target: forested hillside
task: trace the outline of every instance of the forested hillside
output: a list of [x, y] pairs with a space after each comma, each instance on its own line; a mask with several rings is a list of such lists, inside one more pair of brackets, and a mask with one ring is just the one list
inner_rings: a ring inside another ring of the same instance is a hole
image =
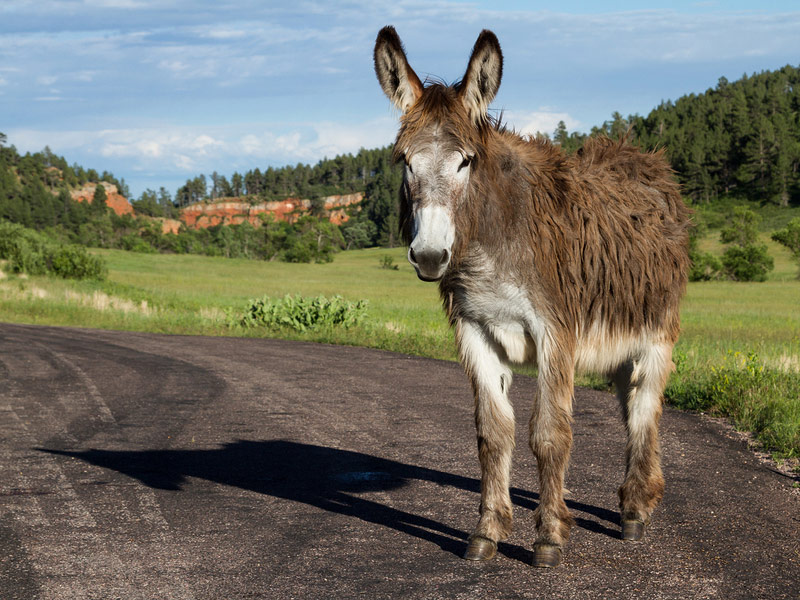
[[65, 159], [52, 153], [47, 147], [40, 153], [20, 155], [13, 146], [6, 147], [7, 137], [0, 132], [0, 217], [37, 230], [62, 224], [76, 229], [90, 220], [90, 206], [70, 200], [69, 191], [90, 182], [98, 183], [102, 181], [114, 184], [123, 195], [129, 195], [124, 180], [118, 180], [108, 172], [98, 173], [93, 169], [86, 169], [77, 165], [69, 165]]
[[[749, 201], [787, 206], [800, 203], [800, 68], [786, 66], [777, 71], [748, 75], [733, 83], [722, 77], [716, 87], [701, 94], [691, 94], [672, 101], [663, 102], [645, 117], [634, 115], [625, 118], [616, 112], [610, 121], [592, 129], [590, 135], [605, 134], [615, 138], [630, 130], [631, 137], [641, 146], [649, 149], [663, 147], [683, 187], [684, 195], [696, 202], [707, 202], [727, 194]], [[569, 151], [573, 151], [583, 143], [586, 135], [575, 133], [569, 134], [562, 122], [554, 134], [554, 140]]]
[[[155, 213], [169, 216], [176, 209], [168, 192], [162, 187], [151, 206], [148, 202], [133, 201], [138, 214], [118, 214], [109, 208], [105, 188], [100, 182], [111, 183], [119, 189], [126, 190], [125, 181], [118, 181], [109, 173], [99, 174], [76, 165], [70, 166], [63, 157], [56, 156], [47, 149], [40, 153], [20, 155], [13, 146], [6, 146], [7, 137], [0, 133], [0, 223], [9, 222], [42, 232], [54, 243], [72, 243], [93, 247], [116, 248], [141, 252], [169, 252], [296, 262], [329, 262], [335, 252], [348, 245], [339, 227], [322, 218], [302, 216], [292, 223], [265, 219], [262, 227], [255, 227], [249, 223], [227, 226], [220, 225], [201, 230], [183, 229], [178, 234], [164, 234], [160, 222], [150, 217]], [[70, 193], [93, 183], [95, 191], [90, 203], [77, 201]], [[19, 234], [23, 245], [35, 237]]]
[[[350, 246], [395, 245], [397, 225], [396, 200], [402, 177], [402, 170], [391, 162], [391, 146], [371, 150], [361, 149], [356, 155], [348, 154], [322, 160], [313, 166], [300, 164], [279, 168], [255, 169], [242, 174], [234, 172], [229, 179], [215, 172], [207, 179], [203, 174], [189, 180], [177, 190], [174, 205], [181, 207], [200, 201], [231, 197], [244, 198], [254, 203], [282, 199], [289, 197], [310, 199], [312, 203], [317, 199], [331, 195], [343, 195], [361, 192], [366, 195], [360, 209], [344, 227]], [[150, 205], [156, 206], [157, 193], [149, 189], [138, 202], [146, 201]]]

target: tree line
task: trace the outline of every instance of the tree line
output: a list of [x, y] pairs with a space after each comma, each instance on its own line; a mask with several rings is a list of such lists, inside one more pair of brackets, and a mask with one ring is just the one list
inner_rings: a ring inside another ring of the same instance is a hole
[[310, 198], [364, 191], [369, 183], [390, 166], [391, 147], [371, 149], [361, 149], [355, 154], [343, 154], [331, 159], [325, 158], [313, 166], [300, 163], [279, 168], [269, 167], [263, 170], [256, 168], [245, 173], [234, 172], [229, 178], [216, 172], [207, 177], [202, 174], [189, 180], [176, 191], [175, 205], [181, 207], [203, 200], [214, 200], [225, 197], [245, 197], [254, 203], [284, 199], [289, 197]]
[[362, 148], [355, 154], [343, 154], [331, 159], [324, 159], [313, 165], [300, 164], [278, 168], [269, 167], [263, 171], [258, 168], [242, 173], [234, 172], [229, 178], [216, 172], [207, 177], [203, 174], [187, 180], [177, 191], [173, 201], [163, 187], [158, 192], [148, 189], [132, 204], [137, 212], [152, 216], [173, 216], [176, 210], [194, 203], [232, 197], [254, 204], [293, 197], [311, 200], [313, 214], [326, 196], [364, 193], [364, 198], [358, 210], [350, 211], [350, 220], [341, 227], [346, 248], [398, 245], [397, 191], [402, 181], [402, 168], [392, 163], [392, 146], [368, 150]]

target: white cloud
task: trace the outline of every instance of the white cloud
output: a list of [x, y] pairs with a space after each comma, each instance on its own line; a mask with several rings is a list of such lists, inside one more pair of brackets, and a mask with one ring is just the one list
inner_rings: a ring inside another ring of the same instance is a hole
[[79, 160], [91, 166], [92, 157], [100, 157], [113, 161], [123, 161], [126, 170], [140, 171], [145, 170], [187, 176], [213, 171], [226, 172], [270, 165], [279, 166], [300, 162], [313, 164], [325, 157], [357, 152], [361, 147], [372, 148], [392, 143], [397, 124], [392, 118], [382, 118], [358, 124], [326, 122], [285, 125], [243, 124], [233, 127], [217, 127], [207, 128], [170, 126], [122, 129], [55, 131], [11, 129], [7, 133], [9, 140], [23, 151], [38, 151], [47, 145], [56, 153], [84, 157]]
[[215, 27], [206, 31], [204, 35], [212, 39], [223, 40], [240, 39], [248, 36], [248, 33], [245, 29], [241, 28]]
[[504, 113], [504, 121], [522, 135], [534, 135], [537, 133], [545, 133], [551, 136], [558, 125], [559, 121], [563, 121], [569, 131], [573, 131], [579, 128], [581, 124], [578, 120], [572, 117], [567, 112], [559, 112], [547, 110], [541, 110], [529, 112], [508, 112]]
[[85, 70], [77, 72], [72, 75], [75, 80], [81, 82], [88, 83], [92, 82], [95, 76], [96, 72], [92, 71]]
[[197, 165], [195, 161], [190, 157], [182, 154], [176, 155], [174, 163], [178, 170], [186, 174], [187, 178], [191, 174], [196, 173], [197, 169]]
[[347, 152], [355, 152], [360, 148], [372, 148], [385, 145], [394, 141], [398, 125], [394, 119], [384, 118], [374, 120], [358, 126], [352, 126], [339, 123], [321, 123], [314, 126], [317, 136], [312, 146], [313, 152], [317, 155], [321, 153], [331, 158], [339, 154]]
[[[150, 129], [106, 130], [94, 133], [84, 132], [88, 143], [80, 149], [89, 154], [99, 154], [104, 157], [109, 158], [130, 160], [134, 169], [151, 168], [159, 165], [166, 170], [180, 170], [195, 169], [204, 162], [215, 161], [223, 162], [229, 157], [231, 148], [228, 143], [211, 135], [178, 128], [168, 129]], [[74, 140], [76, 136], [70, 135], [67, 140]], [[58, 147], [51, 143], [51, 147]]]

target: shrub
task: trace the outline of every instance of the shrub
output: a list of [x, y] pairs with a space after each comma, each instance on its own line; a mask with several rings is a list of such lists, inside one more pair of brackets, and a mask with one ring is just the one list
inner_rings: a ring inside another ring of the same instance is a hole
[[768, 255], [766, 245], [749, 244], [745, 246], [733, 245], [726, 249], [722, 258], [722, 264], [727, 277], [736, 281], [765, 281], [768, 272], [774, 268], [773, 258]]
[[[287, 262], [296, 263], [310, 263], [314, 259], [313, 244], [313, 240], [307, 238], [305, 239], [294, 237], [287, 241], [287, 246], [283, 253], [283, 260]], [[324, 262], [324, 258], [321, 255], [319, 262]]]
[[281, 299], [272, 299], [266, 296], [260, 299], [251, 300], [242, 318], [236, 324], [246, 327], [262, 326], [276, 328], [286, 327], [302, 332], [316, 329], [323, 326], [343, 326], [347, 328], [359, 324], [366, 315], [368, 300], [348, 301], [338, 295], [331, 298], [320, 296], [313, 298], [287, 295]]
[[36, 232], [13, 223], [0, 222], [0, 259], [8, 259], [10, 268], [13, 272], [33, 275], [52, 274], [63, 278], [86, 279], [104, 279], [108, 273], [105, 264], [100, 258], [91, 255], [81, 246], [57, 243]]
[[707, 281], [721, 278], [722, 265], [718, 258], [710, 253], [699, 250], [699, 241], [707, 232], [708, 228], [706, 224], [705, 219], [701, 219], [699, 214], [695, 213], [692, 226], [689, 230], [689, 256], [691, 264], [689, 272], [689, 281]]
[[[777, 231], [772, 234], [772, 239], [788, 248], [792, 254], [794, 258], [800, 260], [800, 218], [793, 218], [784, 229]], [[800, 277], [800, 271], [797, 276]]]
[[141, 236], [136, 233], [130, 233], [120, 238], [118, 246], [125, 250], [134, 252], [145, 253], [155, 253], [156, 249], [146, 240]]
[[25, 228], [23, 226], [7, 222], [0, 222], [0, 259], [9, 260], [9, 267], [12, 272], [23, 272], [31, 274], [40, 274], [46, 271], [40, 249], [41, 245], [40, 236], [33, 231]]
[[730, 279], [737, 281], [765, 281], [767, 273], [774, 268], [774, 260], [768, 255], [766, 245], [756, 243], [758, 236], [757, 226], [761, 219], [759, 215], [744, 207], [739, 206], [734, 208], [728, 219], [728, 226], [722, 229], [720, 236], [721, 241], [730, 245], [725, 251], [722, 258], [722, 263], [725, 275]]
[[383, 255], [380, 260], [380, 265], [382, 269], [395, 270], [399, 270], [399, 265], [394, 264], [394, 259], [389, 255]]
[[733, 244], [743, 247], [754, 244], [758, 237], [758, 231], [757, 227], [761, 220], [761, 216], [746, 207], [740, 206], [735, 206], [727, 218], [728, 224], [720, 231], [720, 240], [724, 243]]
[[76, 245], [61, 245], [57, 246], [50, 246], [47, 251], [48, 270], [54, 274], [63, 278], [104, 280], [107, 275], [107, 268], [104, 261], [100, 258], [89, 254], [84, 247]]
[[711, 253], [694, 250], [690, 252], [691, 267], [689, 273], [689, 281], [706, 281], [719, 279], [722, 268], [722, 262]]

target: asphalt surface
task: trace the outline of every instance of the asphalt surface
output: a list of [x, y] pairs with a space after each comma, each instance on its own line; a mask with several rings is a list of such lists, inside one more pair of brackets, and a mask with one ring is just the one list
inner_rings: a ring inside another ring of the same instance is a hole
[[663, 464], [668, 488], [644, 543], [620, 540], [616, 490], [623, 476], [624, 432], [612, 394], [580, 389], [576, 392], [573, 454], [567, 481], [569, 504], [577, 523], [561, 567], [543, 571], [529, 566], [534, 535], [532, 512], [538, 500], [535, 466], [524, 435], [536, 381], [517, 376], [511, 391], [518, 417], [517, 448], [512, 477], [516, 529], [492, 562], [475, 564], [459, 558], [477, 518], [479, 474], [469, 387], [459, 365], [372, 350], [254, 339], [188, 337], [0, 324], [0, 599], [11, 599], [492, 598], [800, 598], [800, 500], [791, 490], [793, 480], [766, 467], [719, 425], [695, 415], [666, 410], [662, 422]]

